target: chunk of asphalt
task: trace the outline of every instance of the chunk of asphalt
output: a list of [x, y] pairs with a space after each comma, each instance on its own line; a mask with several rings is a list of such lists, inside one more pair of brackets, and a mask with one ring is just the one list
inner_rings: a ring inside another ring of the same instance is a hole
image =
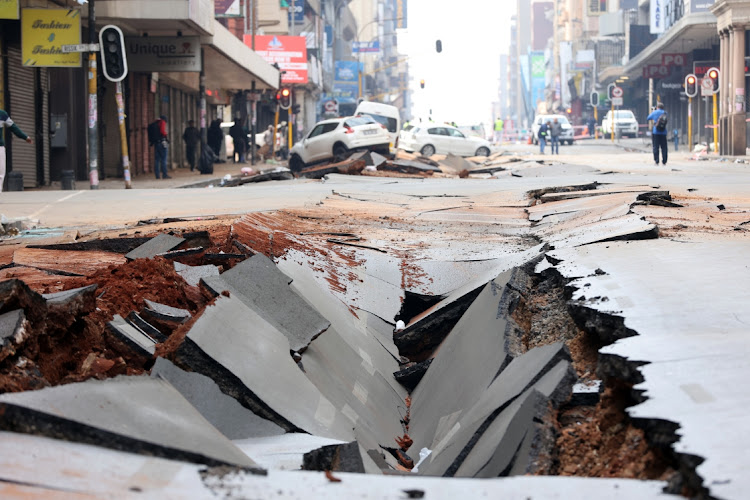
[[33, 290], [21, 280], [15, 278], [6, 281], [0, 282], [0, 312], [5, 312], [19, 308], [24, 309], [26, 315], [32, 325], [42, 323], [46, 320], [47, 312], [47, 303], [43, 296]]
[[43, 294], [42, 296], [50, 308], [55, 307], [71, 309], [71, 306], [80, 304], [86, 301], [90, 301], [95, 300], [95, 292], [98, 286], [94, 284], [84, 287], [48, 294]]
[[285, 433], [284, 429], [275, 424], [252, 413], [233, 398], [224, 394], [213, 380], [201, 374], [188, 372], [182, 370], [166, 359], [159, 357], [151, 370], [151, 376], [165, 379], [181, 393], [210, 423], [231, 440], [281, 435]]
[[390, 161], [385, 161], [378, 166], [379, 170], [416, 174], [421, 173], [434, 173], [441, 172], [441, 168], [418, 161], [401, 159], [399, 159]]
[[290, 355], [289, 341], [283, 333], [242, 302], [236, 295], [218, 297], [213, 305], [209, 305], [191, 328], [182, 344], [176, 349], [174, 362], [183, 369], [203, 374], [213, 379], [225, 394], [232, 396], [254, 413], [277, 424], [289, 432], [307, 432], [314, 435], [348, 441], [353, 440], [351, 421], [323, 396], [298, 367]]
[[601, 380], [594, 380], [596, 381], [584, 382], [578, 382], [573, 387], [571, 399], [568, 404], [571, 406], [593, 406], [599, 403], [600, 398], [600, 394], [603, 388]]
[[413, 391], [414, 389], [421, 380], [429, 367], [433, 361], [433, 357], [422, 362], [411, 365], [398, 371], [393, 374], [397, 381], [410, 391]]
[[228, 290], [232, 296], [237, 295], [241, 301], [273, 325], [287, 337], [292, 351], [302, 353], [316, 337], [329, 328], [330, 322], [311, 306], [289, 286], [292, 280], [277, 268], [269, 258], [262, 254], [256, 254], [216, 277], [203, 278], [203, 282], [214, 294], [219, 295], [222, 291]]
[[160, 254], [173, 250], [186, 241], [184, 238], [162, 233], [127, 253], [125, 257], [130, 260], [142, 258], [150, 259]]
[[507, 304], [511, 296], [507, 286], [515, 271], [507, 271], [485, 285], [480, 293], [455, 326], [443, 343], [430, 367], [412, 394], [410, 436], [414, 441], [414, 449], [420, 450], [424, 447], [430, 448], [441, 419], [470, 407], [478, 400], [506, 362], [508, 340], [505, 335], [509, 327], [507, 319]]
[[191, 286], [197, 286], [200, 282], [201, 278], [207, 278], [213, 276], [218, 276], [220, 273], [218, 267], [213, 265], [193, 266], [186, 265], [179, 262], [174, 262], [175, 271]]
[[90, 241], [59, 244], [43, 245], [28, 245], [27, 248], [37, 248], [51, 250], [82, 251], [104, 251], [122, 254], [125, 254], [131, 251], [152, 239], [148, 237], [124, 237], [122, 238], [117, 238], [99, 239]]
[[329, 471], [365, 473], [365, 469], [359, 446], [356, 440], [348, 443], [339, 445], [328, 445], [305, 453], [303, 459], [302, 470]]
[[160, 330], [144, 319], [139, 314], [133, 311], [127, 316], [126, 320], [133, 326], [139, 329], [147, 335], [157, 342], [163, 342], [169, 338], [160, 331]]
[[22, 344], [28, 335], [28, 327], [23, 309], [17, 309], [0, 315], [0, 361], [16, 353], [16, 348]]
[[154, 356], [156, 341], [139, 328], [129, 323], [119, 315], [115, 315], [112, 321], [107, 323], [108, 331], [124, 344], [137, 355], [144, 357], [149, 357]]
[[187, 322], [192, 317], [191, 313], [187, 310], [157, 303], [148, 299], [144, 299], [147, 308], [142, 311], [143, 315], [162, 321], [181, 324]]
[[[439, 421], [432, 442], [427, 447], [433, 451], [426, 463], [420, 467], [420, 473], [425, 475], [452, 476], [481, 439], [488, 425], [492, 423], [498, 414], [507, 407], [524, 392], [541, 381], [540, 386], [546, 387], [551, 386], [549, 400], [556, 401], [568, 396], [574, 379], [570, 379], [567, 388], [557, 378], [560, 368], [556, 368], [560, 361], [569, 362], [569, 356], [562, 342], [535, 348], [514, 359], [508, 365], [488, 387], [484, 387], [479, 400], [471, 406], [459, 409], [451, 414], [435, 416]], [[566, 374], [570, 371], [568, 366], [562, 371]], [[554, 372], [550, 377], [545, 378], [548, 372]], [[548, 381], [557, 381], [556, 385]]]
[[1, 429], [39, 435], [146, 455], [210, 465], [233, 465], [256, 467], [256, 463], [234, 445], [215, 428], [173, 387], [165, 380], [143, 376], [122, 376], [102, 381], [92, 380], [33, 391], [0, 395]]

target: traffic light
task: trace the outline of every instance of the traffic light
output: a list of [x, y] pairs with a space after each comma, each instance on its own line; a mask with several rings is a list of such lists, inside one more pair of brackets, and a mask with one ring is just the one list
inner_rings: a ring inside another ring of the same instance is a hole
[[422, 79], [420, 81], [420, 86], [423, 90], [425, 87], [425, 81], [426, 80]]
[[607, 90], [607, 99], [611, 101], [612, 97], [613, 99], [612, 92], [612, 88], [613, 90], [616, 86], [616, 84], [612, 83], [608, 85]]
[[99, 34], [100, 46], [100, 52], [104, 76], [109, 80], [114, 82], [118, 82], [122, 80], [127, 76], [128, 70], [123, 34], [119, 27], [112, 25], [107, 25], [102, 28]]
[[436, 51], [437, 53], [441, 53], [442, 51], [442, 44], [441, 40], [436, 40]]
[[707, 78], [711, 78], [713, 84], [712, 89], [712, 93], [714, 94], [718, 93], [719, 89], [719, 85], [720, 73], [719, 69], [715, 68], [710, 68], [706, 74]]
[[299, 104], [296, 104], [292, 105], [292, 114], [296, 114], [295, 115], [300, 113], [300, 106]]
[[291, 90], [287, 87], [282, 87], [277, 94], [277, 99], [281, 108], [284, 109], [289, 109], [291, 102]]
[[593, 107], [597, 107], [599, 103], [599, 93], [596, 91], [592, 91], [590, 94], [590, 105]]
[[685, 92], [688, 97], [695, 97], [697, 94], [697, 77], [693, 74], [688, 74], [685, 78]]

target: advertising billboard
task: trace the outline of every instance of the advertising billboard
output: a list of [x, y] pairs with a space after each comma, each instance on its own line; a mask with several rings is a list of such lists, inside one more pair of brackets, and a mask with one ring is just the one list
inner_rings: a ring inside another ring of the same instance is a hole
[[[308, 84], [308, 71], [306, 37], [299, 36], [255, 35], [255, 52], [270, 64], [278, 63], [279, 67], [282, 72], [282, 84]], [[252, 35], [244, 35], [244, 42], [248, 47], [252, 47]]]
[[665, 5], [667, 0], [650, 0], [650, 34], [662, 34], [665, 30]]
[[129, 68], [133, 71], [148, 72], [201, 72], [200, 37], [150, 37], [126, 37], [126, 50]]
[[45, 67], [81, 67], [81, 53], [63, 53], [62, 45], [81, 44], [81, 32], [80, 11], [76, 9], [22, 9], [21, 23], [22, 43], [22, 58], [24, 66]]
[[11, 19], [15, 20], [19, 19], [19, 0], [0, 0], [0, 19]]

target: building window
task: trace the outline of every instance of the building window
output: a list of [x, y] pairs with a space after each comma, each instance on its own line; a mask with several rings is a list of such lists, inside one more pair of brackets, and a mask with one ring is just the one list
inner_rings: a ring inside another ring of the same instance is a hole
[[607, 8], [608, 0], [588, 0], [588, 15], [599, 15], [603, 14], [607, 12]]

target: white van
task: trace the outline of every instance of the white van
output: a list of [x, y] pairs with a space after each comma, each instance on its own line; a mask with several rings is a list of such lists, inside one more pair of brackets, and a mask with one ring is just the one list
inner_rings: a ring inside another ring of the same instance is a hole
[[354, 115], [364, 114], [369, 115], [384, 126], [385, 126], [389, 134], [391, 142], [391, 148], [395, 149], [398, 145], [398, 137], [401, 126], [399, 110], [394, 106], [381, 103], [366, 101], [362, 101], [358, 106]]

